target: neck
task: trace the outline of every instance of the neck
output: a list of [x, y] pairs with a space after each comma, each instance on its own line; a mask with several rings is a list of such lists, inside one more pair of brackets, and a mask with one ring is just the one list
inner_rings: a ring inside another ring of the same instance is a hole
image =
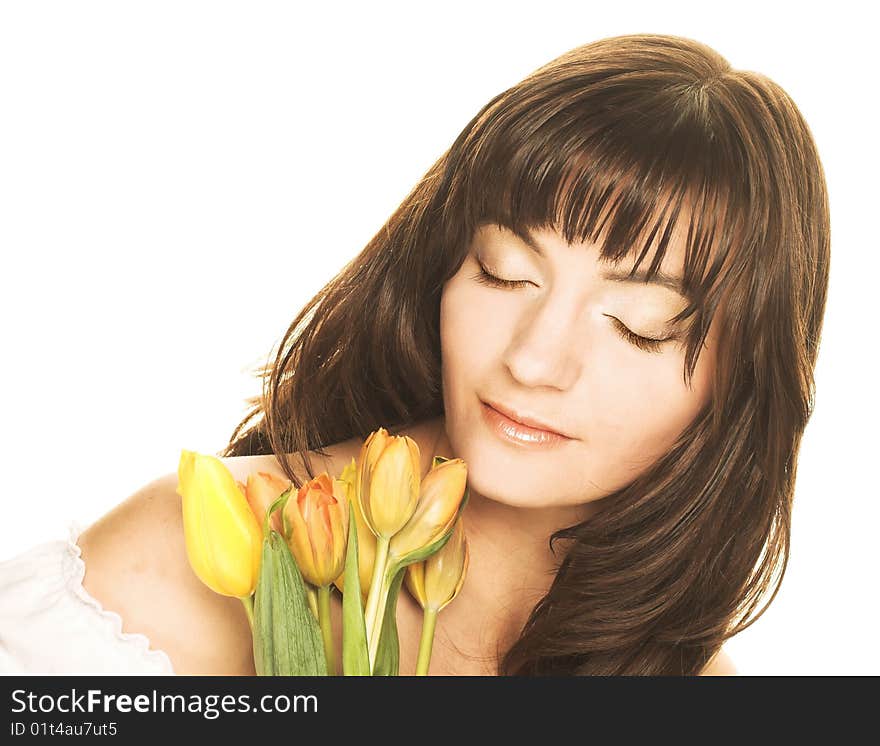
[[[532, 509], [513, 506], [486, 497], [470, 489], [469, 498], [461, 519], [464, 523], [470, 557], [467, 576], [458, 597], [439, 614], [438, 625], [458, 654], [483, 660], [491, 669], [496, 661], [496, 654], [502, 654], [518, 637], [533, 607], [549, 590], [566, 548], [566, 542], [555, 542], [556, 555], [550, 550], [549, 539], [554, 531], [581, 521], [594, 512], [595, 506], [585, 505], [539, 508]], [[441, 418], [435, 423], [440, 431], [433, 454], [456, 459]]]

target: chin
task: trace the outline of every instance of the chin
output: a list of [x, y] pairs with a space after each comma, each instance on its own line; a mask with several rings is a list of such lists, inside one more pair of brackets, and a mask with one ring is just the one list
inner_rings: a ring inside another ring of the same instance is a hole
[[522, 460], [517, 463], [512, 463], [505, 459], [499, 459], [474, 453], [470, 459], [465, 455], [461, 456], [468, 465], [468, 487], [482, 497], [504, 505], [526, 508], [547, 507], [558, 505], [558, 501], [547, 501], [546, 485], [553, 482], [546, 475], [530, 466], [528, 462]]

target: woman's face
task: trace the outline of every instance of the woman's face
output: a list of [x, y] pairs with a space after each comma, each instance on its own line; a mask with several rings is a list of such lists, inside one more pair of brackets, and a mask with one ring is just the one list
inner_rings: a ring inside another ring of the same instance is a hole
[[[440, 313], [442, 368], [446, 433], [456, 456], [468, 462], [470, 486], [484, 497], [521, 507], [571, 506], [599, 498], [629, 483], [664, 453], [709, 399], [715, 359], [716, 315], [697, 363], [690, 389], [683, 383], [684, 339], [663, 342], [653, 351], [641, 348], [625, 337], [625, 327], [642, 337], [665, 338], [683, 329], [670, 328], [666, 322], [686, 306], [686, 300], [672, 289], [654, 283], [614, 281], [604, 275], [612, 272], [627, 273], [636, 260], [628, 257], [617, 266], [601, 261], [593, 244], [567, 244], [556, 231], [538, 230], [530, 234], [541, 249], [541, 255], [510, 231], [495, 224], [483, 224], [476, 230], [468, 255], [443, 288]], [[506, 439], [485, 419], [483, 403], [490, 401], [571, 437], [552, 447], [531, 447]], [[684, 267], [683, 235], [675, 232], [659, 270], [678, 279]], [[489, 273], [506, 280], [523, 281], [518, 287], [494, 287], [479, 281], [481, 266]], [[653, 250], [640, 264], [640, 272], [650, 266]]]

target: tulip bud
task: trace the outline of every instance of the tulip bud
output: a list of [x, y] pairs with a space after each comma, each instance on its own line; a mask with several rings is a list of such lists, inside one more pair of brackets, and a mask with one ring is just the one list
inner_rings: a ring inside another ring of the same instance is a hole
[[[266, 512], [274, 501], [290, 486], [290, 482], [275, 475], [267, 472], [260, 471], [248, 475], [246, 485], [238, 483], [243, 492], [261, 527], [265, 518]], [[282, 527], [281, 510], [277, 509], [273, 512], [269, 526], [283, 536], [284, 532]]]
[[384, 428], [380, 428], [371, 434], [363, 444], [357, 466], [357, 478], [358, 498], [364, 519], [375, 536], [389, 539], [407, 523], [415, 510], [419, 495], [421, 470], [418, 444], [408, 436], [390, 436]]
[[408, 523], [390, 540], [388, 552], [389, 561], [398, 561], [410, 554], [437, 542], [450, 531], [459, 513], [467, 483], [467, 465], [461, 458], [444, 461], [430, 470], [421, 483], [421, 494], [416, 508]]
[[306, 581], [319, 588], [330, 584], [343, 572], [349, 521], [349, 505], [345, 490], [345, 483], [338, 479], [333, 479], [326, 471], [302, 485], [295, 496], [287, 500], [284, 510], [283, 517], [290, 530], [288, 543], [299, 568]]
[[[339, 480], [345, 483], [345, 493], [354, 512], [357, 531], [358, 553], [358, 570], [363, 605], [365, 604], [371, 581], [376, 551], [376, 538], [364, 519], [356, 494], [357, 478], [357, 466], [353, 457], [350, 462], [343, 470]], [[334, 581], [337, 588], [344, 593], [344, 571]]]
[[412, 563], [407, 567], [405, 581], [407, 588], [423, 609], [434, 609], [438, 612], [454, 600], [460, 591], [465, 579], [469, 562], [469, 552], [462, 519], [458, 519], [455, 524], [449, 539], [443, 547], [423, 561]]
[[177, 494], [181, 496], [186, 550], [190, 565], [199, 579], [216, 593], [239, 598], [248, 597], [254, 593], [259, 573], [263, 538], [261, 527], [231, 472], [219, 458], [182, 449], [178, 470]]

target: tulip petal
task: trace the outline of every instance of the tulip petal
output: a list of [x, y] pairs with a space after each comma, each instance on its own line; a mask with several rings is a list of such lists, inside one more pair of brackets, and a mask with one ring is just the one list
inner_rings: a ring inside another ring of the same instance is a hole
[[406, 571], [405, 584], [410, 593], [424, 610], [427, 604], [427, 600], [425, 592], [424, 579], [425, 562], [415, 562], [406, 567]]
[[[335, 487], [334, 481], [326, 471], [301, 486], [295, 500], [288, 501], [283, 515], [290, 525], [289, 545], [303, 575], [311, 584], [320, 587], [337, 582], [344, 568], [348, 514], [347, 509], [348, 499], [345, 495], [343, 486]], [[334, 493], [334, 489], [338, 490], [339, 496]]]
[[[281, 478], [274, 474], [262, 470], [248, 475], [244, 491], [250, 505], [262, 527], [266, 512], [271, 505], [290, 485], [290, 481]], [[284, 535], [280, 509], [276, 509], [270, 520], [270, 526], [280, 534]]]
[[454, 527], [449, 541], [439, 550], [424, 561], [424, 592], [428, 602], [440, 610], [453, 600], [461, 589], [468, 561], [467, 546], [463, 523], [460, 518]]
[[410, 520], [391, 540], [389, 546], [389, 555], [397, 558], [401, 558], [421, 548], [433, 543], [450, 530], [458, 515], [467, 484], [467, 468], [463, 459], [451, 459], [433, 467], [422, 481], [421, 495], [417, 506]]
[[369, 494], [368, 503], [374, 526], [382, 536], [389, 538], [399, 531], [411, 517], [418, 501], [420, 478], [417, 445], [414, 450], [410, 445], [408, 436], [395, 436], [381, 455], [370, 475]]
[[177, 493], [181, 496], [186, 549], [190, 565], [198, 577], [214, 591], [223, 595], [242, 597], [253, 594], [259, 570], [262, 534], [258, 523], [245, 497], [228, 468], [218, 458], [184, 450], [179, 464]]
[[372, 532], [378, 536], [378, 532], [372, 515], [370, 501], [370, 488], [373, 470], [380, 456], [384, 451], [390, 439], [386, 429], [381, 427], [368, 436], [362, 445], [357, 467], [357, 480], [356, 484], [359, 502], [365, 519]]
[[309, 531], [300, 508], [301, 501], [300, 497], [310, 486], [306, 483], [301, 486], [295, 499], [289, 499], [286, 504], [284, 515], [290, 526], [289, 536], [287, 537], [289, 546], [301, 573], [308, 582], [314, 584], [317, 577], [317, 571], [314, 565], [313, 555], [309, 535]]

